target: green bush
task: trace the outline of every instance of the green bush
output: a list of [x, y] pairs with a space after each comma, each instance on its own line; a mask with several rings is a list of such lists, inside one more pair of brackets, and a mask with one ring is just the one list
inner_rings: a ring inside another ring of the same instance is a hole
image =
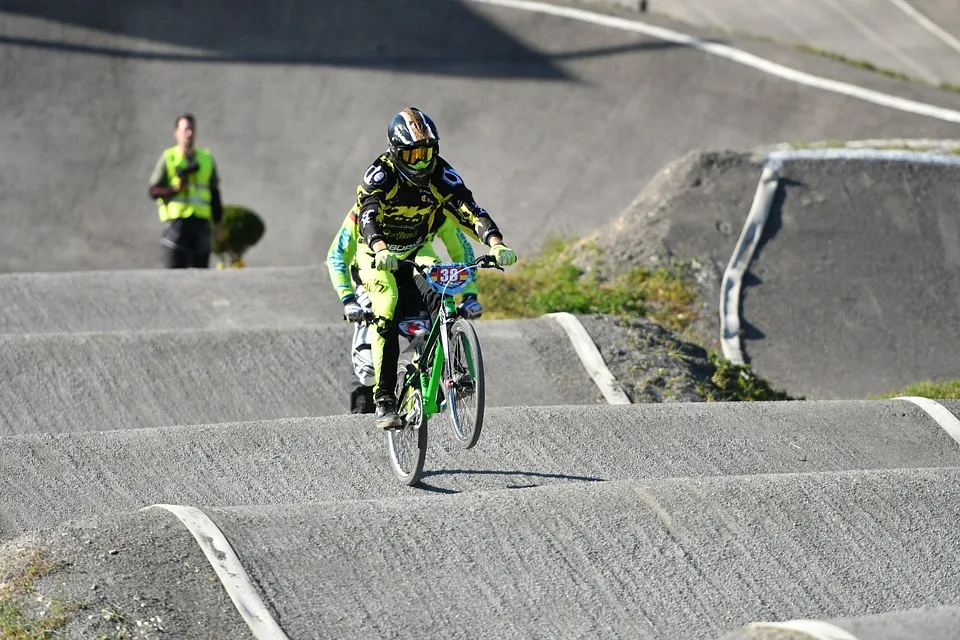
[[221, 264], [228, 263], [236, 267], [243, 266], [242, 258], [245, 253], [261, 239], [265, 231], [265, 226], [260, 216], [250, 209], [239, 205], [224, 205], [223, 210], [221, 239], [213, 241], [213, 252], [219, 257]]

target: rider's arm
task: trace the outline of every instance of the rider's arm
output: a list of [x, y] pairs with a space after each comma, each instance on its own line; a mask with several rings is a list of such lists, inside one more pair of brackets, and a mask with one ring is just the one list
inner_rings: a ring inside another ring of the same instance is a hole
[[360, 235], [368, 246], [375, 251], [386, 247], [386, 239], [379, 221], [384, 208], [384, 202], [396, 192], [397, 186], [397, 178], [394, 169], [380, 157], [368, 168], [358, 189], [357, 205]]
[[439, 179], [434, 183], [443, 196], [448, 205], [443, 208], [443, 213], [459, 225], [467, 234], [483, 244], [490, 246], [503, 240], [496, 224], [486, 211], [476, 203], [471, 192], [466, 186], [461, 178], [449, 163], [441, 158], [438, 168]]
[[343, 222], [340, 229], [328, 250], [326, 262], [331, 281], [340, 300], [344, 301], [355, 295], [349, 271], [349, 266], [352, 262], [356, 253], [357, 245], [357, 226], [355, 213], [352, 209]]

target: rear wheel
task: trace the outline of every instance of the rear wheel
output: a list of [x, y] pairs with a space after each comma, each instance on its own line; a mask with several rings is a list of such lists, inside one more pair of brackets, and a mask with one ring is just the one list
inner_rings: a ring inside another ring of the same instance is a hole
[[462, 318], [454, 322], [450, 329], [449, 340], [450, 351], [445, 362], [444, 390], [452, 424], [455, 439], [466, 449], [472, 448], [480, 437], [484, 412], [485, 392], [482, 356], [479, 340], [474, 328], [470, 322]]
[[424, 467], [427, 441], [427, 421], [423, 409], [423, 398], [419, 383], [419, 375], [410, 375], [413, 370], [412, 365], [401, 364], [398, 368], [397, 379], [397, 394], [398, 402], [397, 411], [403, 423], [402, 428], [385, 430], [385, 438], [389, 459], [394, 473], [404, 485], [414, 485], [419, 482]]

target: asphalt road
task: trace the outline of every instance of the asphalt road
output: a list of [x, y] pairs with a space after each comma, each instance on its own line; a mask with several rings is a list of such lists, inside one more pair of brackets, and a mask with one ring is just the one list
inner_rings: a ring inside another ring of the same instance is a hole
[[648, 10], [670, 16], [692, 24], [762, 36], [790, 43], [801, 43], [906, 74], [930, 83], [947, 82], [960, 85], [960, 15], [955, 4], [949, 0], [782, 0], [776, 3], [757, 3], [746, 0], [651, 0]]
[[[117, 4], [101, 0], [81, 4], [9, 2], [0, 13], [0, 73], [6, 89], [0, 97], [0, 133], [5, 151], [0, 157], [0, 271], [158, 268], [161, 264], [157, 210], [146, 194], [148, 177], [162, 149], [172, 144], [173, 121], [180, 112], [193, 111], [198, 119], [198, 144], [209, 146], [218, 160], [225, 202], [249, 205], [266, 219], [266, 236], [248, 255], [250, 266], [303, 266], [319, 264], [352, 200], [364, 168], [384, 149], [388, 119], [407, 104], [418, 104], [437, 120], [444, 152], [523, 257], [553, 234], [581, 235], [617, 216], [658, 169], [690, 149], [751, 145], [799, 139], [874, 138], [891, 132], [912, 137], [955, 136], [955, 125], [797, 85], [703, 53], [637, 34], [514, 9], [442, 0], [425, 2], [372, 0], [361, 7], [351, 0], [252, 2], [239, 12], [222, 0], [193, 5]], [[874, 84], [905, 96], [949, 106], [960, 106], [960, 96], [893, 82], [841, 64], [784, 51], [792, 63], [843, 80]], [[399, 21], [442, 36], [412, 47], [409, 35], [392, 27]]]

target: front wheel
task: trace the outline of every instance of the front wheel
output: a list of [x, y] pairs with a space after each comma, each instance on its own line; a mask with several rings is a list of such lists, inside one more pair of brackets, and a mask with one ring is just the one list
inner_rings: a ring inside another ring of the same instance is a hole
[[478, 337], [471, 323], [462, 318], [455, 321], [450, 329], [449, 340], [449, 352], [445, 361], [444, 389], [455, 439], [466, 449], [472, 448], [477, 442], [481, 433], [485, 400], [484, 374], [481, 350]]
[[397, 394], [398, 402], [397, 411], [403, 423], [401, 428], [385, 430], [385, 440], [389, 459], [394, 473], [404, 485], [416, 485], [419, 481], [424, 467], [427, 444], [427, 421], [423, 408], [423, 398], [418, 376], [414, 373], [412, 365], [401, 364], [398, 369], [397, 378]]

